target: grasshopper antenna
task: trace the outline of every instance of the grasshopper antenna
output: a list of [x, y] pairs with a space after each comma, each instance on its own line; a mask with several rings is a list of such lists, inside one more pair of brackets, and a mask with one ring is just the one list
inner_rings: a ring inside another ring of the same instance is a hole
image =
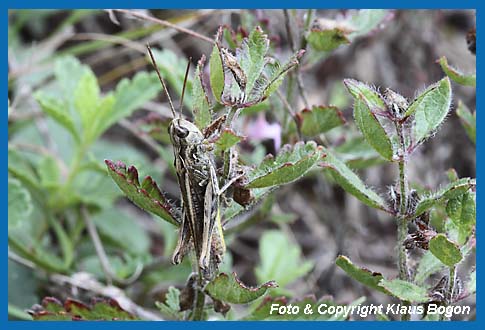
[[179, 116], [182, 117], [182, 112], [184, 95], [185, 93], [187, 80], [190, 66], [192, 58], [190, 57], [188, 61], [183, 84], [183, 88], [180, 101], [179, 110]]
[[[156, 64], [151, 48], [149, 44], [147, 44], [147, 48], [154, 68], [162, 85], [164, 91], [168, 99], [173, 116], [174, 119], [176, 116], [175, 109], [173, 105], [172, 100], [169, 93], [168, 92], [166, 85]], [[184, 82], [184, 86], [185, 88], [185, 84]]]

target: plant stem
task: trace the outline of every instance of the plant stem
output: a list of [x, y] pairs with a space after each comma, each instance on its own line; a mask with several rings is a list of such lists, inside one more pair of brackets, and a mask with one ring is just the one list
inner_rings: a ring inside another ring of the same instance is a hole
[[[448, 285], [447, 296], [445, 300], [445, 306], [452, 305], [453, 301], [454, 291], [455, 282], [456, 278], [456, 266], [451, 266], [453, 267], [449, 267], [449, 274]], [[450, 320], [450, 317], [445, 316], [445, 314], [441, 314], [440, 319], [441, 320]]]
[[196, 291], [195, 303], [193, 313], [193, 317], [191, 318], [195, 321], [199, 321], [203, 320], [203, 316], [205, 299], [205, 295], [201, 288], [199, 286]]
[[[407, 212], [407, 205], [408, 193], [407, 188], [406, 165], [407, 158], [405, 144], [403, 126], [401, 123], [396, 123], [396, 129], [399, 139], [400, 148], [399, 157], [399, 175], [400, 197], [400, 206], [397, 218], [397, 239], [398, 261], [399, 280], [409, 281], [409, 274], [407, 262], [407, 252], [404, 245], [408, 232], [408, 226], [406, 214]], [[401, 318], [401, 320], [410, 320], [410, 314], [404, 313]], [[410, 306], [409, 302], [402, 301], [403, 305]]]

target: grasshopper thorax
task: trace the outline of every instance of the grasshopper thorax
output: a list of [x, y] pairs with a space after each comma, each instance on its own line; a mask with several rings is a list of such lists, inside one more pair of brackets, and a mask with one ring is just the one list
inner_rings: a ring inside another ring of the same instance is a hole
[[194, 124], [187, 120], [180, 118], [176, 118], [171, 121], [169, 128], [169, 134], [171, 139], [174, 146], [186, 146], [200, 144], [204, 139], [202, 132]]

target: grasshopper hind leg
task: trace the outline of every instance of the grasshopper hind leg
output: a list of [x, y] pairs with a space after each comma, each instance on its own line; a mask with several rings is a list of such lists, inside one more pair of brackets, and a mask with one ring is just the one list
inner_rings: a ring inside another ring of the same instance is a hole
[[185, 212], [183, 212], [182, 221], [179, 232], [179, 235], [176, 247], [172, 256], [172, 264], [178, 264], [182, 261], [184, 256], [188, 252], [190, 244], [190, 227], [189, 221], [187, 221]]

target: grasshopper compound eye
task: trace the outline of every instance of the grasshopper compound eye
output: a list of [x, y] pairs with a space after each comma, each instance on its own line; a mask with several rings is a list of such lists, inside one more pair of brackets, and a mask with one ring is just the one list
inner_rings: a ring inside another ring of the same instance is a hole
[[189, 131], [188, 129], [184, 127], [176, 126], [175, 129], [175, 133], [177, 136], [178, 137], [182, 139], [187, 137], [189, 133]]

